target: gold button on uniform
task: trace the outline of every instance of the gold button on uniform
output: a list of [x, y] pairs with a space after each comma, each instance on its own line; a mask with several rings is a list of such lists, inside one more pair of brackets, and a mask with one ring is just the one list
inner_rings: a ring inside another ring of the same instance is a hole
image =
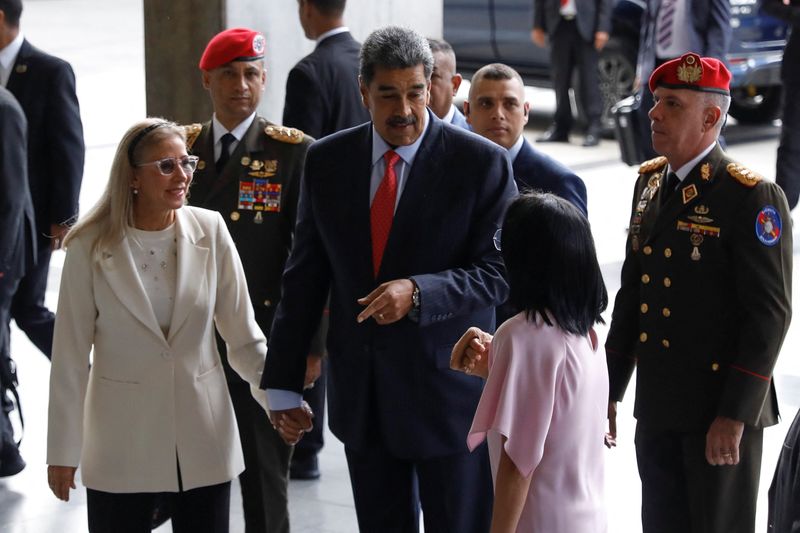
[[668, 348], [670, 347], [670, 343], [667, 339], [663, 339], [662, 342], [662, 344], [664, 348]]
[[664, 251], [664, 255], [666, 258], [670, 258], [672, 255], [672, 251], [670, 248], [666, 248]]
[[643, 313], [643, 314], [648, 312], [649, 308], [648, 304], [644, 303], [642, 303], [640, 307], [641, 313]]
[[672, 286], [671, 285], [672, 283], [670, 278], [669, 277], [665, 277], [663, 281], [664, 286], [668, 288]]
[[715, 372], [719, 370], [719, 364], [717, 363], [713, 363], [711, 366], [711, 370]]
[[651, 255], [653, 250], [651, 246], [645, 246], [643, 249], [643, 253], [646, 255]]
[[641, 277], [641, 279], [642, 283], [647, 284], [650, 282], [650, 276], [647, 274], [643, 274]]
[[671, 310], [668, 308], [663, 308], [662, 313], [662, 315], [666, 318], [670, 317], [671, 315]]
[[268, 300], [268, 299], [264, 301], [263, 304], [266, 307], [271, 307], [272, 305], [272, 304], [271, 300]]
[[235, 222], [236, 220], [237, 222], [240, 218], [240, 214], [238, 211], [234, 211], [230, 213], [230, 219]]
[[643, 343], [647, 341], [648, 337], [647, 333], [643, 332], [642, 332], [639, 337], [640, 341], [641, 342]]

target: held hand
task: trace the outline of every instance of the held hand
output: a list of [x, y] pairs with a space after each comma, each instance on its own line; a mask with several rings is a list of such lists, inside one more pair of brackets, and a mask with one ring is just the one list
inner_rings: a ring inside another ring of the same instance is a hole
[[77, 469], [76, 467], [49, 465], [47, 471], [48, 483], [51, 490], [58, 499], [65, 501], [69, 501], [69, 490], [77, 488], [74, 481], [75, 473]]
[[64, 238], [69, 230], [70, 227], [59, 224], [51, 224], [50, 228], [51, 248], [54, 251], [60, 249]]
[[314, 414], [307, 403], [303, 401], [300, 407], [285, 410], [275, 411], [270, 411], [270, 419], [272, 424], [286, 444], [291, 445], [296, 445], [306, 432], [313, 430], [313, 422]]
[[744, 423], [740, 421], [725, 417], [718, 416], [712, 423], [708, 431], [706, 438], [706, 448], [705, 452], [708, 463], [712, 465], [735, 465], [739, 463], [739, 446], [744, 428]]
[[597, 51], [602, 50], [605, 46], [609, 39], [609, 34], [606, 32], [599, 31], [595, 33], [594, 46]]
[[309, 354], [307, 357], [306, 371], [304, 383], [304, 389], [310, 389], [314, 387], [315, 383], [321, 374], [322, 355], [318, 354]]
[[617, 425], [616, 421], [617, 413], [617, 402], [610, 401], [608, 405], [608, 417], [609, 429], [604, 438], [605, 446], [609, 449], [616, 446], [617, 430]]
[[395, 322], [405, 317], [412, 307], [412, 296], [414, 289], [414, 282], [409, 279], [399, 279], [383, 283], [365, 297], [358, 299], [358, 303], [367, 306], [356, 318], [359, 324], [372, 316], [379, 325], [387, 325]]
[[540, 28], [534, 28], [531, 32], [531, 39], [534, 44], [539, 47], [546, 47], [546, 36], [544, 30]]
[[470, 327], [462, 336], [456, 344], [451, 353], [450, 366], [451, 369], [478, 376], [484, 378], [488, 377], [488, 352], [490, 348], [493, 337], [489, 334], [476, 327]]

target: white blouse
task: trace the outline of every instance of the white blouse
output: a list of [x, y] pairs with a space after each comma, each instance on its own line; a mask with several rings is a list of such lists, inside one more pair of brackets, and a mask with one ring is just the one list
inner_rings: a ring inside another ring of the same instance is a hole
[[164, 229], [156, 231], [146, 231], [135, 228], [129, 226], [127, 238], [133, 257], [137, 272], [145, 290], [158, 323], [166, 337], [169, 332], [176, 288], [177, 268], [177, 253], [175, 223]]

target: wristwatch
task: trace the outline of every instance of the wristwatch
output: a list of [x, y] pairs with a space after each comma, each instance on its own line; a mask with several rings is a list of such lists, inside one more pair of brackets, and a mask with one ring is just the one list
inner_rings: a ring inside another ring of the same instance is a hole
[[412, 283], [414, 283], [414, 289], [412, 293], [412, 307], [408, 314], [408, 318], [414, 322], [418, 322], [420, 317], [420, 292], [419, 288], [412, 278]]

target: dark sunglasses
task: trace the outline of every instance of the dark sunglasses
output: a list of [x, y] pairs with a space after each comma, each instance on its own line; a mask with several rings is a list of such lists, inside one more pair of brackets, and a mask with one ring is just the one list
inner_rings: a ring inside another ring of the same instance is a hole
[[184, 156], [179, 159], [174, 157], [170, 157], [150, 162], [137, 164], [136, 167], [141, 167], [151, 165], [156, 165], [161, 174], [165, 176], [170, 176], [176, 171], [178, 164], [186, 174], [191, 174], [195, 171], [200, 157], [194, 156]]

